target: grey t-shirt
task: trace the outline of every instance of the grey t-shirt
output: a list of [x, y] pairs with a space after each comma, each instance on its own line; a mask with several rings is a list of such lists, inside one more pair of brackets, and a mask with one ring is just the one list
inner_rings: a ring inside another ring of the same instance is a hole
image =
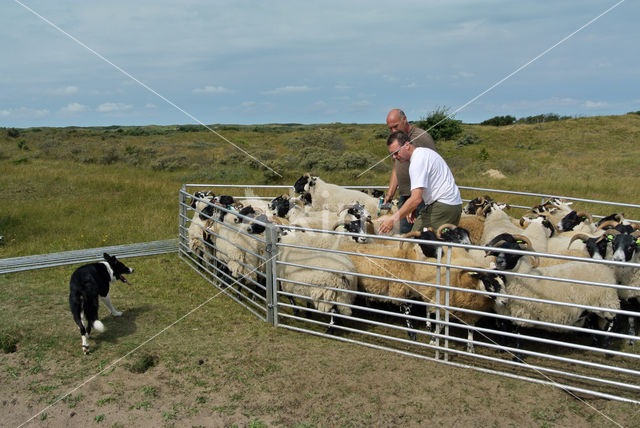
[[[396, 176], [398, 184], [398, 196], [409, 196], [411, 193], [411, 185], [409, 173], [409, 168], [410, 162], [402, 162], [395, 160]], [[429, 134], [423, 130], [412, 125], [411, 129], [408, 134], [411, 142], [417, 147], [423, 147], [431, 149], [437, 152], [434, 140]]]

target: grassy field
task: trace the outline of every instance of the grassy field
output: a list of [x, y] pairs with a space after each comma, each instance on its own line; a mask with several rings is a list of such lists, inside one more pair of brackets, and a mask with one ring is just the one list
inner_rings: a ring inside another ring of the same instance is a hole
[[[79, 336], [67, 309], [68, 279], [74, 266], [0, 275], [0, 344], [0, 404], [3, 416], [2, 426], [17, 426], [33, 417], [31, 425], [48, 426], [101, 424], [107, 426], [422, 426], [430, 422], [447, 426], [639, 426], [640, 408], [634, 405], [593, 399], [578, 400], [559, 390], [278, 329], [265, 324], [212, 288], [173, 254], [126, 260], [137, 272], [129, 277], [132, 285], [116, 284], [112, 299], [123, 318], [113, 318], [100, 309], [107, 331], [92, 337], [93, 353], [81, 356]], [[79, 128], [32, 128], [0, 133], [0, 258], [174, 238], [178, 227], [178, 192], [183, 183], [290, 184], [309, 170], [334, 183], [387, 186], [390, 164], [388, 160], [361, 177], [356, 175], [386, 155], [384, 125], [317, 125], [216, 126], [215, 130], [283, 175], [279, 178], [213, 134], [194, 126]], [[459, 140], [436, 143], [461, 185], [555, 194], [628, 203], [640, 201], [639, 168], [640, 115], [581, 118], [540, 124], [499, 127], [464, 125], [465, 134], [474, 136], [472, 144], [462, 145]], [[508, 178], [498, 180], [482, 174], [491, 168], [501, 171]], [[640, 212], [628, 211], [628, 217], [638, 219]]]

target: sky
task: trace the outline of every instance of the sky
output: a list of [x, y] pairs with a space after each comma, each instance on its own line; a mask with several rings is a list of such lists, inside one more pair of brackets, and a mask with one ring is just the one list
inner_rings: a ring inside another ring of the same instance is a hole
[[345, 123], [383, 123], [390, 108], [402, 108], [410, 120], [418, 120], [441, 108], [465, 123], [477, 123], [496, 116], [512, 115], [516, 118], [551, 113], [576, 117], [623, 114], [640, 110], [640, 59], [638, 43], [640, 39], [640, 5], [633, 0], [523, 1], [506, 0], [336, 1], [176, 1], [5, 0], [0, 3], [0, 127], [127, 126], [188, 124]]

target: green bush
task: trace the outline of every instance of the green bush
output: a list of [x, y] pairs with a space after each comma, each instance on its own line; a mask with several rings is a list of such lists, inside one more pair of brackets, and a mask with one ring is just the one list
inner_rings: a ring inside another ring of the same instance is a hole
[[482, 139], [475, 134], [473, 133], [467, 133], [461, 138], [456, 142], [456, 149], [459, 149], [465, 146], [482, 143]]
[[547, 114], [543, 114], [521, 118], [516, 121], [516, 123], [523, 124], [536, 124], [540, 123], [556, 121], [561, 120], [571, 119], [571, 116], [561, 116], [557, 114], [553, 113], [549, 113]]
[[121, 158], [116, 148], [114, 147], [110, 147], [105, 150], [101, 157], [97, 161], [97, 163], [103, 165], [111, 165], [117, 163]]
[[385, 128], [376, 129], [373, 134], [373, 138], [376, 139], [382, 139], [386, 140], [388, 137], [390, 133], [388, 129], [389, 128], [383, 127]]
[[417, 127], [427, 131], [432, 136], [435, 141], [451, 139], [457, 136], [463, 132], [461, 121], [453, 119], [448, 113], [448, 108], [444, 107], [438, 107], [428, 115], [415, 123]]
[[159, 158], [152, 162], [151, 167], [154, 171], [160, 171], [164, 170], [169, 171], [173, 171], [185, 167], [189, 164], [188, 160], [186, 156], [181, 156], [167, 155]]
[[480, 125], [499, 126], [503, 126], [510, 125], [514, 123], [515, 123], [516, 119], [515, 117], [508, 115], [504, 116], [496, 116], [490, 119], [484, 121], [480, 123]]
[[303, 136], [302, 139], [303, 144], [308, 147], [315, 147], [339, 153], [343, 152], [346, 148], [346, 145], [342, 139], [332, 131], [325, 129], [317, 129]]
[[368, 167], [375, 162], [370, 160], [370, 156], [360, 152], [347, 152], [342, 155], [339, 160], [339, 165], [337, 165], [338, 168], [348, 170], [359, 170]]
[[11, 138], [17, 138], [20, 136], [20, 132], [17, 129], [13, 128], [9, 128], [7, 131], [7, 136]]

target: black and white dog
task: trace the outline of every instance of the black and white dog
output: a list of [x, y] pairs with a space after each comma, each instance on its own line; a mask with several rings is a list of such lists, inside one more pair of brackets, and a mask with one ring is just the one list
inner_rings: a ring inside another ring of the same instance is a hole
[[114, 316], [121, 316], [123, 312], [118, 312], [112, 305], [109, 294], [110, 283], [116, 280], [128, 283], [123, 274], [133, 273], [133, 269], [126, 266], [114, 256], [104, 253], [105, 261], [85, 265], [76, 269], [70, 277], [70, 293], [69, 298], [70, 308], [74, 319], [80, 330], [82, 337], [82, 349], [85, 354], [89, 354], [89, 344], [88, 340], [92, 327], [100, 332], [104, 332], [104, 326], [98, 319], [98, 297]]

